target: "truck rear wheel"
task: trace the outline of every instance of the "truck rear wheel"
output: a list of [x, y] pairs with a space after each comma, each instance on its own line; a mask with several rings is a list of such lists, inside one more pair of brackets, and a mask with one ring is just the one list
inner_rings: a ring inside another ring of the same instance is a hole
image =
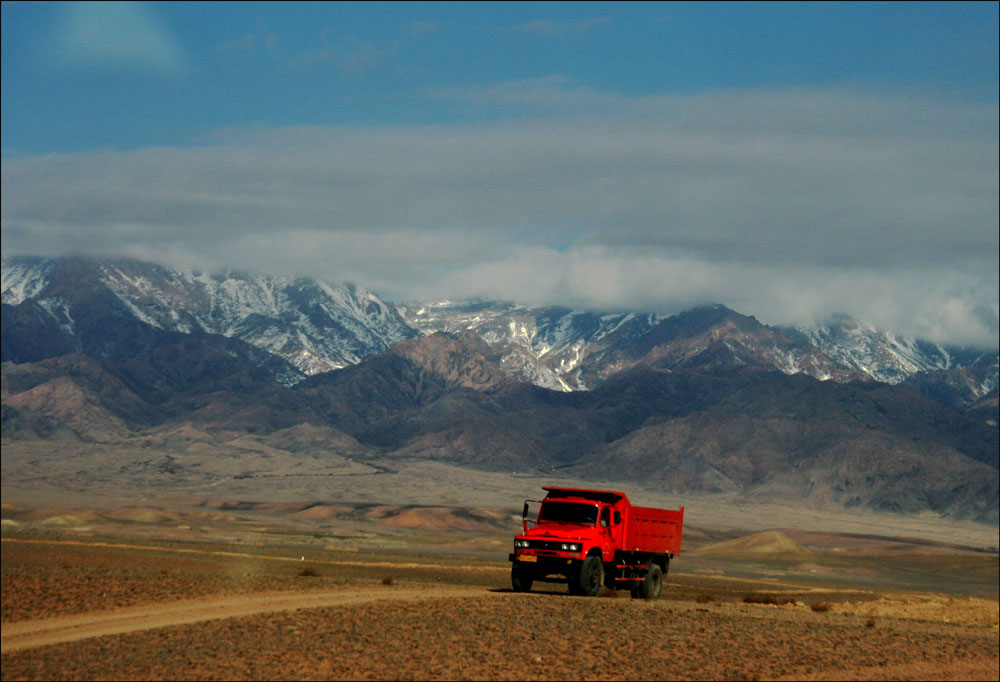
[[632, 591], [633, 598], [651, 599], [655, 599], [660, 596], [662, 589], [662, 572], [660, 568], [657, 564], [651, 564], [648, 569], [642, 582], [637, 585]]
[[529, 592], [533, 583], [533, 577], [529, 572], [514, 565], [511, 572], [511, 579], [512, 587], [515, 592]]
[[588, 556], [583, 562], [575, 579], [571, 578], [570, 583], [570, 592], [574, 594], [579, 594], [585, 596], [595, 596], [603, 583], [604, 573], [601, 557], [595, 556]]

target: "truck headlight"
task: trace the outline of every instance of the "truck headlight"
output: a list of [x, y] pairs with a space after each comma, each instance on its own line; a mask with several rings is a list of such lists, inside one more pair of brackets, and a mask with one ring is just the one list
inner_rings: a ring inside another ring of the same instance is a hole
[[529, 547], [529, 540], [524, 540], [516, 539], [514, 542], [514, 548], [525, 548]]
[[563, 543], [561, 546], [562, 551], [579, 552], [581, 547], [580, 544], [574, 543]]

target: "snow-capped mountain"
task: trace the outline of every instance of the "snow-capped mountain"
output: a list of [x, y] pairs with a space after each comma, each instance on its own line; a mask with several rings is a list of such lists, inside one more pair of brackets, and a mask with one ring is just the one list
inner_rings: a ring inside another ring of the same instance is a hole
[[[99, 291], [127, 316], [164, 332], [206, 333], [240, 340], [284, 360], [306, 376], [354, 365], [407, 339], [439, 332], [473, 332], [499, 351], [501, 369], [520, 380], [558, 391], [591, 390], [618, 373], [640, 366], [669, 370], [715, 371], [747, 365], [840, 382], [871, 378], [891, 384], [905, 382], [933, 395], [945, 389], [931, 386], [945, 382], [954, 405], [969, 405], [997, 390], [997, 354], [942, 346], [886, 332], [841, 315], [818, 328], [775, 328], [719, 305], [699, 307], [670, 317], [630, 312], [603, 313], [475, 300], [392, 303], [351, 284], [330, 284], [307, 278], [234, 272], [211, 274], [178, 270], [130, 260], [17, 258], [2, 259], [2, 300], [26, 333], [7, 337], [22, 348], [48, 344], [44, 357], [81, 350], [79, 320], [74, 320], [71, 301], [87, 291]], [[88, 332], [91, 345], [104, 332], [96, 322]], [[975, 371], [952, 377], [941, 374], [973, 367]], [[919, 381], [908, 380], [925, 371], [935, 375]], [[300, 380], [285, 372], [284, 383]], [[59, 330], [55, 336], [43, 334], [45, 329]]]
[[[212, 274], [182, 271], [136, 261], [89, 261], [83, 266], [139, 320], [159, 329], [189, 334], [196, 331], [239, 339], [288, 361], [304, 374], [310, 375], [355, 364], [404, 340], [418, 334], [401, 319], [393, 306], [367, 290], [348, 284], [330, 284], [302, 277], [277, 277], [235, 272]], [[14, 258], [3, 260], [2, 301], [10, 306], [33, 300], [54, 317], [66, 321], [64, 293], [49, 286], [60, 260]]]
[[45, 285], [55, 265], [55, 261], [50, 259], [22, 257], [24, 258], [3, 258], [0, 270], [0, 301], [5, 304], [17, 305], [38, 294]]
[[[5, 442], [16, 439], [42, 451], [62, 452], [64, 438], [171, 453], [170, 476], [179, 466], [195, 479], [202, 477], [203, 442], [180, 434], [246, 434], [274, 447], [420, 459], [499, 471], [563, 471], [586, 477], [622, 476], [707, 492], [726, 490], [764, 499], [792, 498], [901, 512], [934, 511], [997, 522], [997, 355], [986, 353], [972, 366], [961, 352], [901, 339], [843, 319], [818, 331], [774, 328], [716, 303], [665, 317], [627, 313], [605, 314], [487, 302], [392, 304], [354, 286], [232, 272], [210, 275], [131, 261], [4, 259], [0, 345]], [[876, 382], [866, 372], [889, 378], [892, 370], [909, 376], [901, 387]], [[197, 460], [183, 461], [187, 447]]]
[[651, 314], [622, 313], [604, 314], [576, 311], [561, 307], [534, 307], [476, 300], [446, 301], [412, 302], [397, 305], [398, 309], [408, 324], [427, 334], [438, 332], [474, 332], [489, 343], [505, 349], [501, 365], [512, 375], [539, 386], [562, 391], [585, 390], [589, 388], [583, 372], [585, 360], [601, 342], [614, 337], [617, 344], [626, 343], [647, 334], [663, 319]]
[[[917, 373], [959, 369], [976, 366], [995, 364], [996, 353], [946, 346], [881, 330], [845, 315], [837, 315], [825, 324], [813, 328], [797, 327], [798, 331], [830, 357], [844, 366], [864, 372], [879, 381], [898, 385]], [[974, 396], [980, 397], [995, 389], [997, 384], [995, 371], [992, 376], [987, 375], [974, 390]]]
[[[424, 333], [473, 331], [489, 342], [505, 348], [504, 362], [510, 372], [524, 380], [558, 390], [585, 390], [642, 360], [667, 368], [683, 366], [716, 344], [715, 352], [727, 354], [730, 364], [757, 364], [789, 374], [805, 374], [821, 380], [849, 381], [867, 377], [894, 385], [918, 373], [983, 365], [996, 365], [997, 354], [943, 346], [882, 331], [842, 315], [819, 327], [790, 329], [766, 326], [722, 306], [705, 306], [670, 317], [631, 313], [601, 314], [556, 307], [533, 307], [477, 300], [409, 302], [397, 306], [407, 323]], [[996, 371], [988, 372], [969, 399], [976, 399], [997, 388]]]

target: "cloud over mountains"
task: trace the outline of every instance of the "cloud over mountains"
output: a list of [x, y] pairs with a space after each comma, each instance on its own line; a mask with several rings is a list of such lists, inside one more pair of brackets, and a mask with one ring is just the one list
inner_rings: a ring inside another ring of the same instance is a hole
[[628, 308], [670, 313], [707, 301], [756, 310], [766, 323], [793, 324], [841, 311], [908, 334], [947, 343], [995, 346], [998, 341], [998, 108], [929, 97], [842, 89], [737, 90], [655, 97], [630, 97], [581, 89], [556, 78], [500, 91], [435, 93], [457, 105], [529, 109], [535, 115], [423, 126], [262, 127], [220, 131], [200, 146], [147, 148], [3, 159], [3, 253], [117, 253], [189, 266], [299, 272], [334, 280], [350, 279], [389, 296], [479, 296], [604, 309]]

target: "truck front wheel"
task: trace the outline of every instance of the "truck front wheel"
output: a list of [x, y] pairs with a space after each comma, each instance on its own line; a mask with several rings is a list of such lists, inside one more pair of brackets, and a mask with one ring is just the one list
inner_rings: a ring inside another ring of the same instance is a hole
[[651, 564], [648, 569], [643, 579], [632, 591], [633, 598], [651, 599], [655, 599], [660, 596], [662, 589], [662, 572], [660, 568], [657, 564]]
[[586, 596], [595, 596], [603, 583], [604, 573], [603, 564], [600, 556], [588, 556], [583, 562], [577, 575], [575, 580], [570, 580], [570, 593]]
[[511, 579], [512, 587], [515, 592], [529, 592], [533, 583], [533, 577], [529, 572], [515, 565], [512, 566]]

